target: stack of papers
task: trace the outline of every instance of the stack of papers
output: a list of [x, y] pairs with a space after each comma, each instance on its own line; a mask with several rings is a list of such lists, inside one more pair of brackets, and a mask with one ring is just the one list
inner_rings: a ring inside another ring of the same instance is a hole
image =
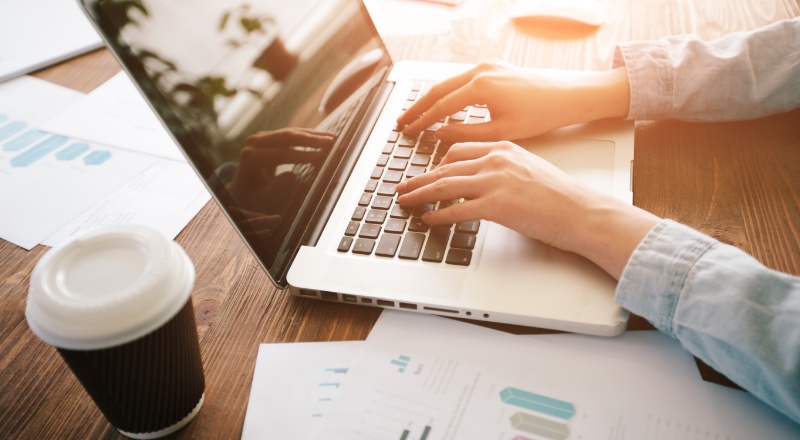
[[103, 46], [102, 40], [90, 23], [80, 10], [76, 0], [0, 0], [0, 39], [3, 43], [0, 47], [0, 81], [1, 81], [51, 65], [77, 55]]
[[510, 440], [565, 439], [659, 440], [664, 439], [797, 439], [797, 425], [748, 394], [702, 381], [693, 359], [675, 341], [657, 332], [631, 332], [613, 339], [570, 334], [518, 336], [434, 316], [385, 310], [366, 341], [292, 344], [264, 344], [260, 348], [242, 435], [244, 439], [274, 438], [289, 439], [506, 439]]
[[[150, 226], [171, 237], [175, 237], [211, 197], [146, 105], [125, 76], [115, 77], [111, 83], [87, 96], [41, 80], [23, 76], [0, 84], [0, 206], [4, 207], [0, 222], [0, 237], [26, 249], [42, 244], [52, 246], [89, 228], [111, 224], [134, 223]], [[69, 126], [69, 130], [46, 130], [50, 127]], [[107, 129], [115, 119], [117, 131]]]

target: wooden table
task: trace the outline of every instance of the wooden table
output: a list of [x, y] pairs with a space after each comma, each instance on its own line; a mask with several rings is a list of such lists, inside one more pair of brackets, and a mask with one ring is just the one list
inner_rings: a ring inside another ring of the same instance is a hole
[[[634, 204], [659, 215], [676, 219], [748, 252], [773, 269], [800, 276], [800, 112], [800, 110], [748, 122], [705, 124], [674, 122], [638, 122], [636, 130]], [[198, 417], [177, 436], [197, 438], [240, 438], [259, 343], [313, 341], [361, 340], [366, 337], [380, 313], [380, 309], [294, 298], [275, 289], [213, 202], [208, 204], [177, 238], [196, 264], [198, 279], [193, 297], [206, 374], [206, 402]], [[709, 40], [731, 31], [752, 29], [777, 20], [800, 15], [797, 0], [605, 0], [611, 14], [610, 21], [595, 34], [565, 37], [545, 32], [524, 32], [509, 25], [505, 15], [512, 0], [485, 0], [481, 17], [457, 21], [449, 35], [391, 38], [386, 41], [394, 57], [473, 62], [492, 56], [528, 66], [587, 69], [608, 69], [615, 42], [694, 32]], [[43, 343], [29, 331], [24, 315], [29, 276], [34, 265], [47, 249], [41, 245], [28, 252], [0, 240], [0, 438], [116, 438], [120, 435], [108, 424], [52, 347]], [[41, 78], [87, 93], [121, 70], [108, 52], [101, 50], [34, 74]], [[493, 327], [517, 333], [537, 333], [537, 329], [497, 325]], [[632, 317], [630, 329], [652, 328], [643, 319]]]

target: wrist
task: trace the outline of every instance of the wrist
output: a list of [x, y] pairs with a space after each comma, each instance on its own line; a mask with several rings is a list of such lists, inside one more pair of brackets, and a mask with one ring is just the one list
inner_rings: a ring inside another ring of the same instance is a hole
[[628, 79], [626, 67], [621, 67], [616, 69], [600, 72], [593, 72], [585, 77], [581, 87], [574, 89], [577, 93], [576, 98], [583, 102], [581, 108], [584, 114], [580, 116], [581, 120], [588, 121], [611, 118], [626, 118], [629, 112], [630, 102], [630, 85]]
[[648, 212], [609, 196], [606, 196], [585, 204], [582, 212], [575, 216], [582, 223], [577, 227], [572, 229], [577, 233], [571, 250], [587, 258], [599, 266], [616, 279], [620, 277], [630, 257], [639, 244], [655, 225], [659, 222], [660, 218]]

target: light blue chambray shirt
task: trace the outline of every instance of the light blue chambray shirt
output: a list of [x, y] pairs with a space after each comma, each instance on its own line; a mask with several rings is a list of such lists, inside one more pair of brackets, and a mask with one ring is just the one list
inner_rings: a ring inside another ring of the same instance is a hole
[[[787, 416], [800, 423], [800, 278], [770, 270], [742, 251], [670, 220], [662, 220], [644, 239], [632, 255], [619, 281], [615, 299], [621, 306], [649, 320], [658, 329], [676, 339], [690, 352]], [[630, 119], [734, 120], [755, 118], [800, 107], [800, 18], [779, 22], [756, 31], [736, 34], [706, 43], [693, 36], [671, 37], [655, 41], [625, 43], [617, 48], [614, 64], [627, 66], [631, 89]]]

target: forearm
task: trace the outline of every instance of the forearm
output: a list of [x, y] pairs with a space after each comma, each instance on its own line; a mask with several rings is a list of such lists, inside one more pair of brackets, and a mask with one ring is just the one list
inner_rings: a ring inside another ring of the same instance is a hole
[[800, 31], [800, 17], [776, 23], [754, 31], [733, 34], [708, 42], [691, 35], [668, 37], [652, 41], [636, 41], [620, 44], [615, 52], [614, 67], [627, 66], [631, 89], [629, 119], [670, 119], [711, 121], [751, 119], [790, 110], [800, 106]]
[[800, 323], [800, 279], [770, 270], [742, 251], [721, 243], [694, 230], [670, 221], [662, 221], [650, 232], [633, 254], [620, 279], [615, 300], [622, 306], [647, 319], [663, 332], [679, 340], [686, 349], [749, 391], [796, 421], [800, 422]]

